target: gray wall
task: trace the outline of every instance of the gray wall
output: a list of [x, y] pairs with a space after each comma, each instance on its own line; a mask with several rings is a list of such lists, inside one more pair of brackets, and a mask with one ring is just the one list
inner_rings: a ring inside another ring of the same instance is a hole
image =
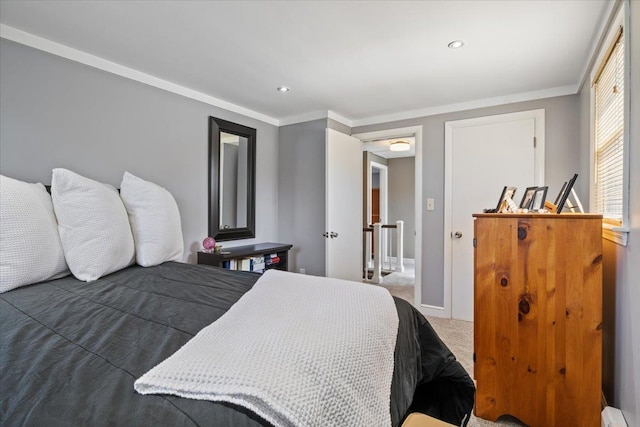
[[[607, 240], [603, 241], [603, 389], [609, 404], [621, 408], [628, 426], [640, 426], [640, 343], [640, 311], [637, 306], [640, 299], [640, 117], [640, 45], [640, 2], [630, 2], [630, 28], [625, 29], [628, 50], [631, 54], [630, 108], [631, 110], [629, 128], [630, 133], [629, 168], [630, 176], [629, 199], [629, 218], [631, 231], [628, 238], [628, 246], [622, 246]], [[581, 170], [586, 177], [589, 173], [590, 139], [590, 89], [587, 81], [580, 93], [580, 127], [581, 143], [580, 148]]]
[[300, 268], [305, 268], [307, 274], [323, 276], [325, 272], [325, 240], [322, 236], [325, 228], [325, 143], [327, 123], [326, 118], [313, 121], [284, 126], [280, 130], [278, 183], [279, 191], [278, 205], [279, 215], [278, 225], [280, 241], [295, 245], [290, 252], [289, 270], [298, 272]]
[[180, 210], [185, 243], [185, 260], [195, 263], [195, 253], [208, 233], [208, 115], [257, 128], [257, 144], [256, 239], [225, 242], [225, 246], [277, 240], [278, 188], [277, 172], [278, 162], [278, 127], [133, 81], [2, 39], [0, 45], [0, 172], [17, 179], [50, 183], [52, 167], [65, 167], [96, 180], [119, 186], [125, 170], [167, 188], [175, 197]]
[[631, 56], [631, 86], [630, 151], [629, 155], [630, 185], [629, 195], [630, 225], [629, 243], [627, 247], [617, 246], [617, 267], [616, 287], [617, 291], [616, 340], [616, 396], [615, 404], [621, 407], [629, 426], [640, 425], [640, 357], [640, 312], [637, 305], [640, 300], [640, 45], [640, 2], [631, 2], [630, 27], [628, 32]]
[[[389, 217], [387, 223], [393, 224], [398, 220], [404, 220], [404, 242], [403, 247], [404, 253], [404, 257], [414, 259], [415, 253], [415, 157], [407, 157], [403, 158], [387, 159], [388, 171], [388, 190], [389, 188], [388, 201]], [[395, 237], [392, 233], [392, 254], [397, 254]]]
[[[422, 266], [422, 303], [442, 307], [444, 299], [444, 199], [444, 122], [449, 121], [544, 108], [546, 112], [545, 120], [546, 126], [545, 136], [546, 142], [545, 161], [546, 165], [545, 180], [551, 194], [557, 193], [563, 182], [569, 179], [580, 167], [579, 156], [579, 95], [565, 96], [510, 104], [386, 123], [358, 127], [353, 129], [353, 134], [389, 129], [421, 125], [423, 129], [423, 158], [422, 165], [415, 165], [423, 169], [422, 250], [420, 254]], [[586, 196], [585, 185], [581, 180], [575, 189], [583, 200]], [[426, 212], [426, 198], [435, 198], [435, 210]]]

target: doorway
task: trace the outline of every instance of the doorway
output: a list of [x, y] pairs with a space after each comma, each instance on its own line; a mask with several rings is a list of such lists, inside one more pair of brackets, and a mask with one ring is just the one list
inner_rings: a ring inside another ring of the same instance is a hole
[[[406, 186], [405, 191], [411, 192], [411, 221], [406, 221], [403, 236], [409, 238], [410, 250], [404, 251], [416, 260], [404, 271], [412, 276], [410, 285], [420, 284], [421, 271], [421, 234], [422, 220], [420, 207], [422, 202], [422, 174], [420, 166], [422, 162], [422, 126], [402, 128], [356, 134], [352, 135], [363, 141], [363, 146], [369, 144], [376, 144], [383, 148], [375, 151], [389, 151], [390, 143], [400, 139], [409, 139], [411, 147], [411, 186]], [[395, 218], [390, 218], [393, 214], [392, 176], [389, 166], [383, 164], [388, 162], [386, 156], [379, 162], [387, 168], [387, 201], [381, 203], [380, 219], [383, 224], [395, 223]], [[406, 277], [403, 283], [404, 293], [402, 297], [408, 300], [416, 307], [420, 307], [421, 291], [420, 286], [407, 286]], [[390, 256], [384, 258], [387, 270], [391, 267], [395, 269], [395, 256], [397, 252], [395, 235], [384, 246]], [[363, 217], [364, 226], [371, 224], [372, 218], [368, 200], [374, 192], [366, 186], [363, 189], [364, 209], [366, 213]], [[365, 179], [377, 170], [381, 171], [386, 168], [374, 164], [374, 168], [369, 168], [366, 160], [363, 172]], [[392, 270], [391, 275], [385, 276], [386, 281], [391, 281], [396, 272]], [[383, 175], [380, 175], [380, 182], [384, 180]], [[384, 198], [381, 188], [380, 199]], [[408, 157], [402, 155], [392, 157]], [[386, 204], [387, 212], [383, 212]], [[371, 248], [369, 243], [365, 248]], [[368, 156], [365, 152], [364, 159]]]
[[504, 185], [517, 187], [514, 201], [518, 202], [527, 187], [544, 185], [544, 109], [455, 121], [445, 123], [445, 166], [444, 307], [430, 314], [462, 320], [473, 321], [474, 290], [473, 285], [473, 213], [481, 213], [484, 208], [495, 208]]
[[[365, 227], [377, 223], [384, 223], [388, 217], [388, 168], [386, 162], [386, 158], [373, 155], [366, 151], [363, 143], [363, 149], [365, 153], [364, 160], [366, 163], [366, 171], [367, 175], [364, 199], [366, 216], [363, 223]], [[372, 258], [374, 254], [373, 249], [375, 244], [372, 233], [365, 233], [365, 256], [365, 265], [368, 269], [373, 267]], [[383, 262], [388, 257], [385, 243], [382, 243], [382, 250]]]

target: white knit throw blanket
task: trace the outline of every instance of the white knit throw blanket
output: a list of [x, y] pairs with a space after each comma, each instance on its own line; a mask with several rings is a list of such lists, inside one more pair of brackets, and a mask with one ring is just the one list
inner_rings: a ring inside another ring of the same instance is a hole
[[170, 394], [188, 398], [228, 402], [248, 408], [276, 426], [390, 426], [390, 393], [394, 364], [394, 354], [398, 325], [398, 317], [392, 297], [385, 288], [353, 282], [268, 270], [257, 282], [229, 311], [212, 324], [206, 327], [174, 354], [135, 381], [135, 389], [142, 394]]

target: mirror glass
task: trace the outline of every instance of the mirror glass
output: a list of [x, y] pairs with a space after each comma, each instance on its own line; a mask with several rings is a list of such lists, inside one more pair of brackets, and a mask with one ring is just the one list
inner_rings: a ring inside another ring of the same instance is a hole
[[220, 241], [249, 238], [255, 237], [255, 156], [256, 130], [248, 127], [216, 118], [210, 116], [210, 143], [209, 152], [210, 156], [209, 175], [209, 235]]

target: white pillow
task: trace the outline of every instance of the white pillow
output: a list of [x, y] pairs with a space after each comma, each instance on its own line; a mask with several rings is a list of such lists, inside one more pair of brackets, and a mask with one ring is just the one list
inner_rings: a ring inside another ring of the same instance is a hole
[[0, 293], [25, 285], [65, 276], [69, 274], [58, 233], [56, 220], [50, 196], [42, 184], [31, 184], [0, 175]]
[[136, 260], [138, 264], [145, 267], [157, 265], [167, 261], [181, 261], [184, 249], [181, 221], [179, 210], [174, 198], [169, 191], [157, 185], [125, 172], [122, 181], [120, 195], [127, 210], [135, 242]]
[[72, 273], [77, 279], [89, 282], [133, 264], [135, 254], [133, 239], [126, 210], [115, 188], [84, 177], [65, 169], [54, 169], [52, 177], [52, 197], [54, 209], [58, 220], [58, 228], [66, 260]]

